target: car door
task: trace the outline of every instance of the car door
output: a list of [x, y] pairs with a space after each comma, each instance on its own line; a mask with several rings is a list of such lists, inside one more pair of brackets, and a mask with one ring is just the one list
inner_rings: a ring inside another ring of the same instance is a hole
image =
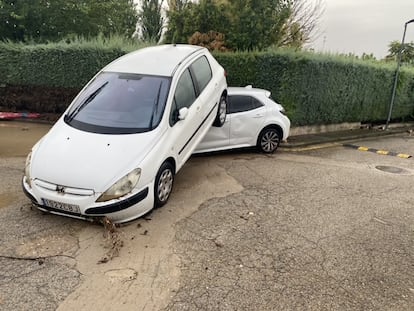
[[[213, 80], [213, 75], [211, 67], [206, 57], [203, 56], [194, 61], [190, 68], [192, 75], [195, 79], [197, 89], [198, 89], [201, 114], [204, 116], [203, 123], [206, 122], [205, 118], [212, 118], [212, 108], [213, 110], [217, 102], [213, 99], [218, 98], [217, 89], [218, 82]], [[207, 124], [204, 125], [208, 127], [208, 131], [197, 147], [199, 149], [208, 149], [229, 145], [230, 122], [226, 119], [226, 123], [221, 127], [210, 126]]]
[[230, 136], [230, 145], [234, 146], [239, 145], [251, 145], [255, 143], [258, 134], [262, 128], [265, 119], [266, 109], [264, 105], [259, 100], [252, 96], [248, 95], [229, 95], [229, 110], [228, 112], [231, 117]]
[[[198, 130], [200, 123], [201, 116], [200, 115], [201, 103], [198, 99], [192, 76], [189, 69], [187, 67], [182, 73], [177, 83], [174, 93], [170, 114], [170, 118], [169, 122], [171, 127], [170, 132], [170, 143], [177, 159], [177, 170], [184, 164], [191, 154], [192, 150], [192, 141]], [[181, 108], [188, 108], [187, 112], [184, 118], [180, 119], [179, 112]]]
[[202, 141], [198, 144], [197, 149], [198, 151], [203, 150], [203, 151], [208, 150], [217, 150], [229, 146], [230, 142], [230, 135], [231, 115], [227, 114], [225, 122], [222, 127], [218, 127], [212, 126], [204, 137]]
[[198, 98], [199, 105], [198, 108], [200, 111], [201, 116], [207, 117], [209, 115], [210, 111], [215, 105], [215, 101], [211, 99], [216, 98], [215, 90], [212, 79], [213, 75], [210, 65], [205, 55], [203, 55], [194, 61], [189, 68], [193, 78], [194, 84]]

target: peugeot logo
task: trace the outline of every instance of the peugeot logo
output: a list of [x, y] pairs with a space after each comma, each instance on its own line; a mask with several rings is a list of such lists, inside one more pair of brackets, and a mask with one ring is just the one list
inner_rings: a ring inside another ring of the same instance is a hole
[[64, 194], [65, 192], [65, 187], [63, 186], [57, 185], [56, 187], [56, 191], [61, 194]]

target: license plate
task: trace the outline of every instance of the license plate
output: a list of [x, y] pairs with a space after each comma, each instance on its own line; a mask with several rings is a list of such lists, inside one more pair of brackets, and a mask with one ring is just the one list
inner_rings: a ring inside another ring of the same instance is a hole
[[70, 204], [47, 199], [42, 199], [42, 200], [44, 204], [45, 205], [52, 208], [73, 213], [77, 213], [80, 214], [80, 209], [78, 205]]

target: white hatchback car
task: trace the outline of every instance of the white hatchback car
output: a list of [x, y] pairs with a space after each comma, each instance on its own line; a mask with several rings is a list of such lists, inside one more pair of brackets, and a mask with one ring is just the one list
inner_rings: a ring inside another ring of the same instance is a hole
[[273, 153], [278, 147], [281, 141], [288, 138], [290, 130], [290, 120], [285, 114], [284, 108], [272, 100], [270, 91], [269, 91], [248, 86], [244, 87], [228, 87], [228, 95], [227, 116], [224, 126], [217, 128], [213, 126], [197, 147], [195, 153], [209, 152], [237, 148], [256, 146], [261, 151], [265, 153]]
[[101, 70], [84, 88], [53, 127], [33, 148], [27, 158], [23, 183], [24, 192], [39, 209], [48, 212], [84, 219], [91, 219], [106, 216], [115, 222], [129, 221], [146, 213], [156, 206], [161, 206], [166, 203], [172, 191], [174, 176], [180, 169], [213, 124], [223, 126], [226, 117], [227, 85], [224, 70], [204, 47], [186, 45], [162, 45], [138, 50], [116, 60]]

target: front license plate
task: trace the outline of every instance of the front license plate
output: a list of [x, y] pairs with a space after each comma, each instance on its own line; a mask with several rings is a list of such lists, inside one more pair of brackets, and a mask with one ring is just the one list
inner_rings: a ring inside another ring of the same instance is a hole
[[44, 204], [45, 205], [52, 208], [73, 213], [77, 213], [80, 214], [80, 209], [78, 205], [71, 204], [59, 202], [52, 200], [46, 199], [42, 199], [42, 200]]

